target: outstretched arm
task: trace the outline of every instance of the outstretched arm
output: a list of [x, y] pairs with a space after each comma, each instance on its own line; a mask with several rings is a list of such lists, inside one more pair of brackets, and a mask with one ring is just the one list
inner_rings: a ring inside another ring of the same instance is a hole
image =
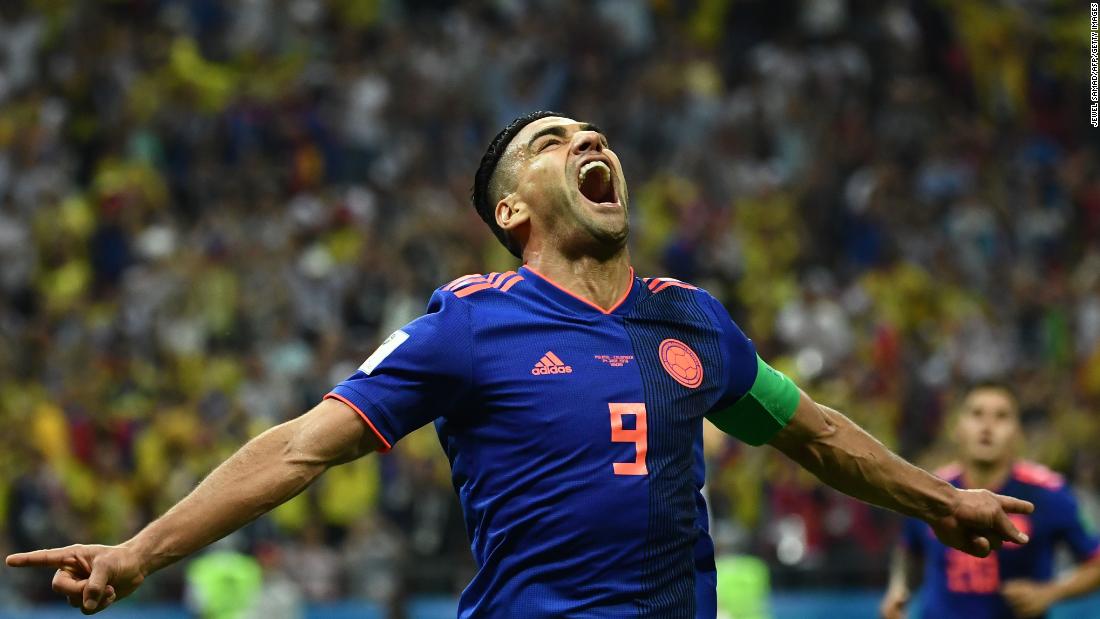
[[237, 529], [298, 494], [329, 467], [355, 459], [380, 447], [378, 440], [351, 408], [336, 399], [323, 401], [306, 414], [270, 429], [250, 441], [217, 468], [186, 497], [130, 540], [117, 546], [81, 545], [9, 555], [7, 564], [14, 567], [45, 566], [58, 568], [53, 581], [54, 589], [68, 598], [70, 603], [87, 613], [99, 611], [135, 590], [149, 574], [198, 550]]
[[772, 445], [832, 487], [854, 497], [928, 522], [944, 544], [983, 558], [1007, 540], [1022, 544], [1029, 539], [1012, 524], [1006, 513], [1030, 513], [1034, 506], [1027, 501], [994, 494], [986, 490], [961, 490], [900, 458], [842, 414], [815, 402], [801, 391], [794, 417], [769, 441]]

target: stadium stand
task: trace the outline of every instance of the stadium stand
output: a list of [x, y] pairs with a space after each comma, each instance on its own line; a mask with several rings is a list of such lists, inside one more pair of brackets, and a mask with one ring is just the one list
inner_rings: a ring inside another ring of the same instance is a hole
[[[473, 173], [487, 138], [513, 116], [534, 108], [559, 109], [602, 126], [631, 180], [635, 270], [703, 285], [722, 300], [769, 360], [903, 453], [931, 467], [943, 463], [940, 429], [957, 385], [988, 377], [1008, 378], [1020, 389], [1029, 437], [1029, 456], [1066, 473], [1093, 514], [1100, 504], [1100, 133], [1086, 130], [1083, 17], [1067, 3], [793, 1], [520, 2], [252, 0], [231, 5], [210, 0], [14, 1], [0, 3], [0, 418], [0, 551], [10, 552], [87, 540], [120, 541], [187, 492], [202, 475], [250, 436], [313, 405], [394, 329], [420, 313], [432, 289], [464, 273], [515, 269], [467, 203]], [[391, 611], [422, 595], [452, 597], [474, 569], [445, 461], [429, 428], [388, 453], [333, 470], [318, 485], [225, 543], [259, 563], [266, 587], [295, 605], [365, 601]], [[709, 491], [719, 548], [764, 558], [776, 588], [881, 587], [897, 519], [821, 487], [767, 450], [747, 448], [717, 434], [708, 437]], [[51, 600], [47, 579], [7, 573], [0, 581], [0, 609]], [[190, 588], [185, 564], [169, 569], [138, 592], [136, 602], [178, 604]]]

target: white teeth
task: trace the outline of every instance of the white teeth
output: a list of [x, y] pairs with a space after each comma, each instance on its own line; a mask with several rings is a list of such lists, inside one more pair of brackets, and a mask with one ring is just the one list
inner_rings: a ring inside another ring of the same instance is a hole
[[610, 179], [611, 172], [607, 164], [602, 161], [592, 161], [582, 166], [579, 172], [579, 181], [583, 183], [589, 171], [599, 168], [603, 172], [605, 181]]

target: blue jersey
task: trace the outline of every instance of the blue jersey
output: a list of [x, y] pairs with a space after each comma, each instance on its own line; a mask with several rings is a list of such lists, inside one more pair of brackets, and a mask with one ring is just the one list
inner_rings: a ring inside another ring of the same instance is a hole
[[672, 279], [632, 279], [625, 295], [608, 312], [572, 294], [526, 266], [513, 273], [465, 276], [434, 292], [426, 314], [395, 333], [357, 371], [325, 397], [338, 398], [358, 411], [388, 448], [405, 435], [433, 420], [451, 466], [453, 484], [461, 503], [477, 571], [460, 598], [459, 617], [609, 617], [712, 618], [716, 615], [714, 559], [705, 501], [700, 491], [704, 481], [702, 423], [705, 415], [737, 401], [752, 388], [759, 367], [754, 347], [716, 300], [701, 289]]
[[[999, 592], [1004, 583], [1015, 578], [1049, 582], [1053, 576], [1055, 546], [1065, 543], [1079, 561], [1100, 559], [1100, 542], [1093, 531], [1084, 524], [1075, 498], [1061, 477], [1038, 464], [1019, 462], [1014, 465], [1009, 482], [995, 492], [1033, 502], [1035, 509], [1031, 515], [1009, 515], [1018, 529], [1030, 536], [1029, 543], [1022, 546], [1009, 542], [986, 558], [978, 558], [945, 546], [937, 540], [928, 525], [916, 519], [907, 519], [904, 529], [904, 544], [910, 552], [920, 556], [924, 564], [923, 588], [924, 618], [929, 619], [1012, 619], [1014, 615]], [[939, 474], [957, 487], [963, 487], [962, 472], [954, 465]]]

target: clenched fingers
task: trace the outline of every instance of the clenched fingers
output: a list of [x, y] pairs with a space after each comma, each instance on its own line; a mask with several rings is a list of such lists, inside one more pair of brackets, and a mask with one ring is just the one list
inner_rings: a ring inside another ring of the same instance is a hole
[[67, 597], [74, 596], [82, 596], [86, 580], [78, 578], [69, 571], [62, 569], [58, 569], [55, 573], [50, 585], [54, 591]]
[[100, 563], [99, 565], [93, 564], [93, 568], [91, 573], [84, 588], [83, 604], [83, 608], [88, 611], [100, 610], [105, 595], [110, 574], [108, 569]]
[[975, 536], [970, 538], [969, 543], [970, 548], [969, 549], [970, 554], [982, 558], [987, 556], [993, 551], [993, 546], [991, 542], [987, 537], [981, 536]]
[[78, 597], [76, 606], [80, 608], [82, 613], [86, 615], [95, 614], [104, 610], [116, 601], [117, 597], [112, 587], [108, 586], [107, 590], [101, 601], [96, 606], [93, 610], [86, 604], [81, 605], [81, 601]]

